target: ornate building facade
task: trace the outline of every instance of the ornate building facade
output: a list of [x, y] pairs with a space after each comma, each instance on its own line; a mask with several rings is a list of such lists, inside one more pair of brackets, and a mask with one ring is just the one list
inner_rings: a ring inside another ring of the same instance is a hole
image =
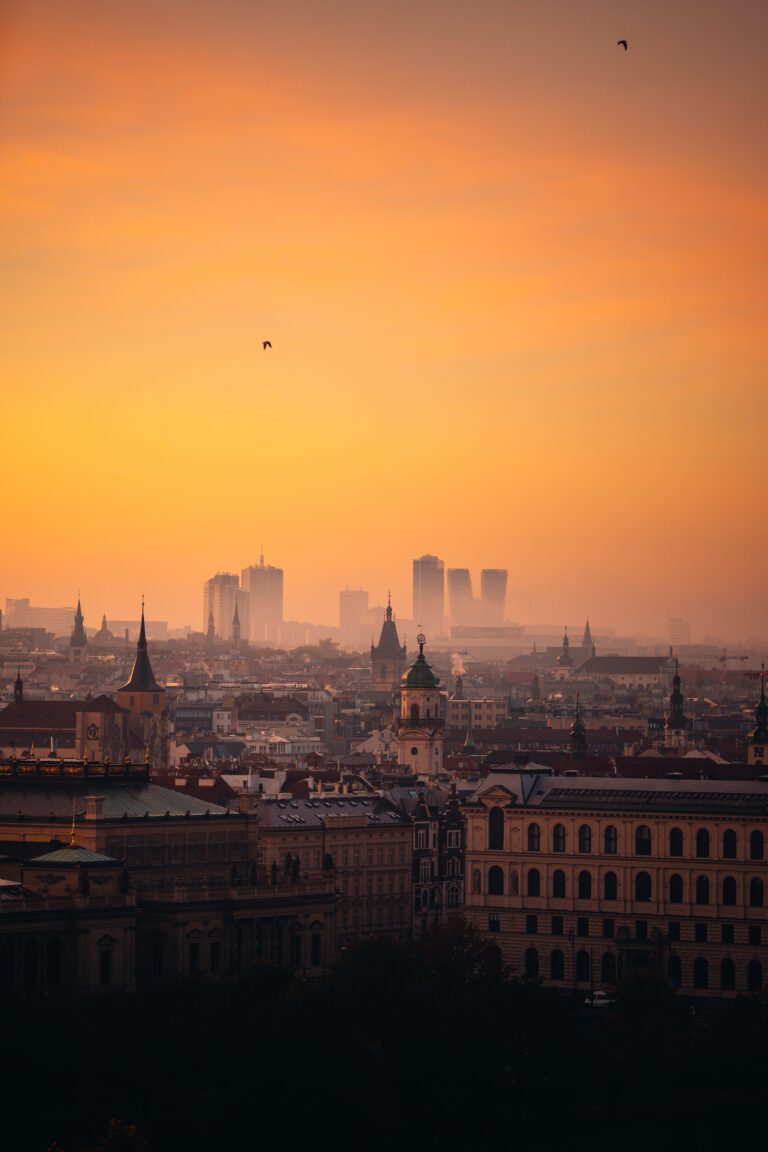
[[766, 847], [768, 843], [768, 785], [764, 782], [554, 777], [545, 770], [497, 772], [485, 779], [467, 806], [466, 913], [481, 931], [492, 933], [514, 973], [558, 986], [585, 989], [602, 986], [633, 970], [657, 970], [684, 993], [705, 996], [762, 991], [768, 975], [768, 927]]

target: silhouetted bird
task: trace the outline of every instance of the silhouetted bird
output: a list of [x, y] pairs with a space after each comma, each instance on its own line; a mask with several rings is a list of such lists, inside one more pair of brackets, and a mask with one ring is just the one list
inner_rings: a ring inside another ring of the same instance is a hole
[[617, 46], [623, 46], [625, 51], [627, 51], [628, 47], [628, 45], [627, 41], [622, 39], [617, 42]]
[[268, 339], [262, 342], [263, 351], [264, 350], [265, 350], [272, 347], [271, 343]]

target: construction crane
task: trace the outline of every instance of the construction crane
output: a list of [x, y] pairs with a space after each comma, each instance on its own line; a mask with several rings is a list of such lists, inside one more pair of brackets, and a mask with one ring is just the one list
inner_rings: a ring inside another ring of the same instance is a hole
[[748, 655], [740, 655], [729, 652], [724, 647], [720, 656], [716, 657], [716, 659], [721, 665], [722, 670], [724, 674], [727, 673], [727, 665], [729, 660], [744, 661], [748, 659]]

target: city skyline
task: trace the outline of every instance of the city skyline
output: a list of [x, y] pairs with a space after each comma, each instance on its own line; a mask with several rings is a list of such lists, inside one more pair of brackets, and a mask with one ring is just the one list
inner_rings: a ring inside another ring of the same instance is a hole
[[694, 634], [737, 639], [768, 634], [763, 582], [761, 408], [768, 348], [765, 328], [768, 160], [756, 143], [768, 91], [763, 58], [768, 12], [757, 0], [644, 5], [488, 2], [480, 16], [466, 5], [370, 6], [335, 0], [320, 11], [305, 0], [266, 10], [231, 0], [208, 4], [28, 0], [6, 4], [0, 19], [0, 257], [7, 486], [2, 597], [28, 597], [36, 604], [73, 604], [78, 588], [95, 624], [103, 611], [134, 620], [143, 592], [155, 618], [197, 624], [202, 583], [217, 571], [238, 572], [265, 548], [285, 572], [285, 618], [335, 622], [340, 587], [357, 584], [408, 613], [412, 558], [434, 551], [451, 567], [508, 569], [507, 617], [512, 620], [605, 620], [623, 631], [663, 633], [671, 617], [693, 621]]

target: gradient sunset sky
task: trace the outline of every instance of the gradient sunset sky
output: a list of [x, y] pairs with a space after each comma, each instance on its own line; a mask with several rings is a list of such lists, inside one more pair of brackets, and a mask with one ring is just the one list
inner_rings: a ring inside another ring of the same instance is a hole
[[768, 383], [768, 150], [766, 146], [768, 7], [764, 0], [601, 2], [597, 0], [283, 0], [270, 6], [252, 0], [5, 0], [0, 5], [0, 341], [5, 484], [1, 596], [29, 596], [37, 604], [72, 603], [80, 589], [87, 622], [135, 615], [143, 591], [149, 616], [201, 627], [203, 579], [265, 559], [284, 568], [287, 617], [336, 622], [338, 589], [357, 584], [409, 615], [411, 558], [430, 551], [459, 566], [510, 568], [509, 619], [665, 631], [669, 615], [690, 618], [696, 638], [766, 636], [766, 387]]

